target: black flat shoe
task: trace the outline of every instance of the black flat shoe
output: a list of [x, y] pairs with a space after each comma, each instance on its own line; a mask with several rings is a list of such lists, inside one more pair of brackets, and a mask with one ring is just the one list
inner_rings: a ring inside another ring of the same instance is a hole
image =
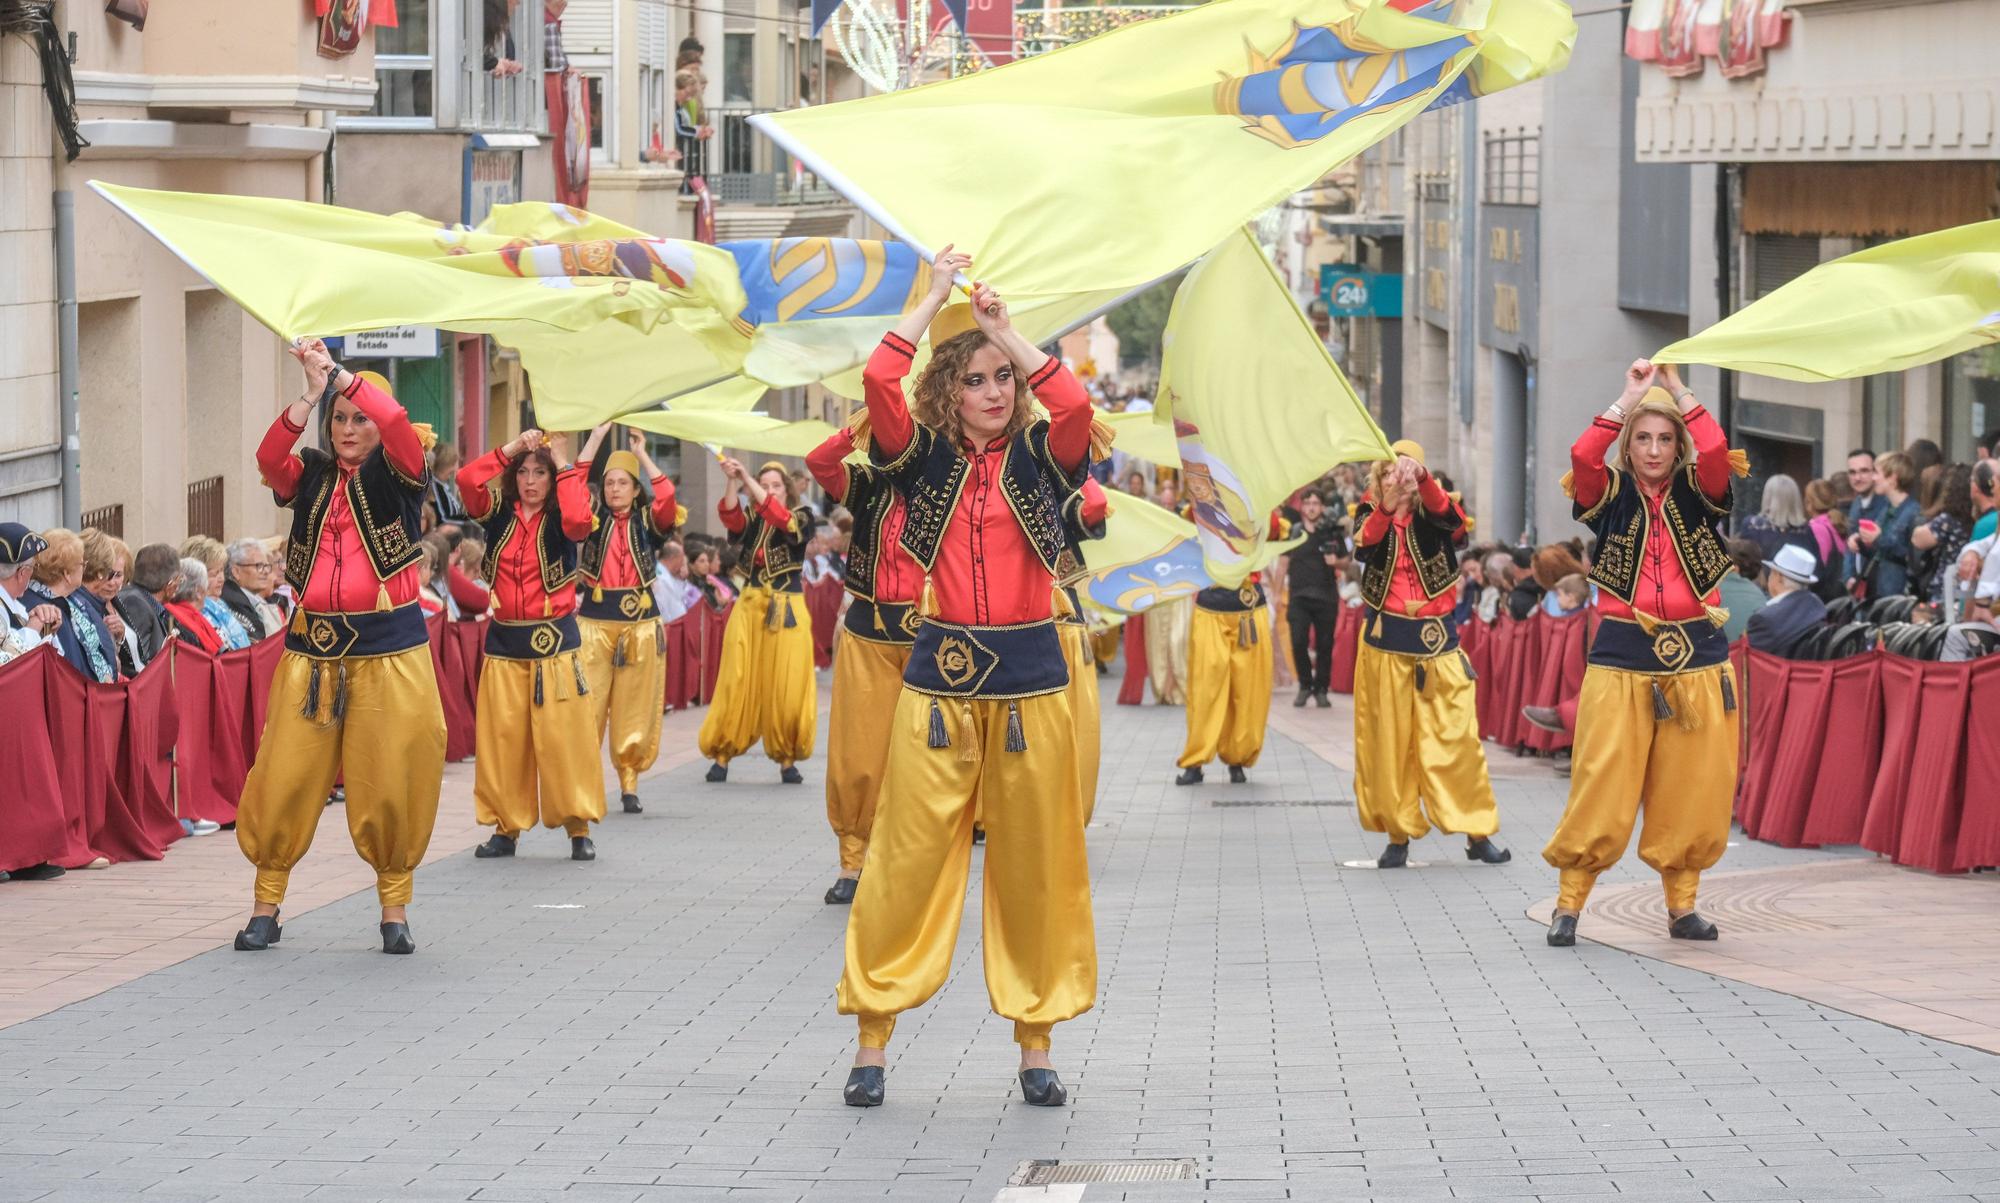
[[709, 767], [704, 779], [709, 783], [720, 783], [727, 781], [728, 769], [726, 765], [720, 762], [715, 762]]
[[1204, 781], [1204, 773], [1202, 767], [1198, 766], [1184, 768], [1175, 779], [1174, 784], [1178, 786], [1188, 786], [1200, 784]]
[[1575, 945], [1576, 939], [1577, 916], [1558, 912], [1554, 917], [1548, 929], [1546, 938], [1549, 946], [1556, 947], [1570, 947]]
[[597, 858], [593, 840], [587, 836], [576, 836], [571, 839], [572, 848], [571, 859], [575, 861], [593, 861]]
[[1511, 862], [1511, 851], [1495, 845], [1490, 838], [1482, 837], [1468, 841], [1466, 852], [1467, 859], [1495, 865]]
[[1020, 1070], [1019, 1077], [1023, 1098], [1029, 1105], [1041, 1107], [1059, 1107], [1066, 1104], [1067, 1092], [1054, 1069], [1033, 1068]]
[[383, 945], [382, 950], [385, 954], [406, 955], [413, 953], [416, 947], [406, 922], [384, 922], [379, 925]]
[[973, 843], [976, 845], [983, 845], [986, 840], [986, 834], [983, 826], [975, 826], [973, 834]]
[[885, 1095], [885, 1068], [881, 1066], [857, 1066], [852, 1068], [843, 1092], [844, 1101], [848, 1106], [867, 1108], [882, 1105]]
[[1408, 843], [1390, 843], [1385, 849], [1378, 859], [1377, 865], [1379, 869], [1388, 869], [1403, 868], [1407, 865], [1408, 857]]
[[516, 840], [496, 833], [487, 842], [476, 847], [474, 851], [475, 857], [483, 859], [515, 856], [516, 850]]
[[781, 772], [781, 783], [793, 785], [804, 784], [804, 779], [800, 771], [794, 766], [785, 766]]
[[1669, 930], [1670, 937], [1674, 939], [1702, 941], [1713, 941], [1719, 938], [1719, 930], [1715, 924], [1705, 919], [1697, 912], [1692, 911], [1672, 921]]
[[1242, 766], [1230, 765], [1228, 769], [1229, 781], [1233, 784], [1247, 784], [1247, 773]]
[[623, 813], [630, 814], [639, 814], [644, 812], [637, 795], [625, 792], [621, 797]]
[[17, 881], [46, 881], [64, 876], [66, 871], [63, 867], [48, 862], [11, 870], [11, 879]]
[[253, 916], [245, 928], [236, 935], [234, 943], [235, 951], [259, 951], [266, 950], [279, 942], [280, 926], [275, 916]]
[[1317, 691], [1314, 695], [1315, 704], [1317, 708], [1331, 708], [1331, 703], [1327, 691]]
[[824, 895], [824, 903], [831, 905], [844, 905], [851, 904], [855, 896], [858, 885], [858, 878], [840, 877]]
[[1293, 704], [1294, 708], [1304, 708], [1313, 696], [1312, 689], [1303, 686], [1297, 693]]

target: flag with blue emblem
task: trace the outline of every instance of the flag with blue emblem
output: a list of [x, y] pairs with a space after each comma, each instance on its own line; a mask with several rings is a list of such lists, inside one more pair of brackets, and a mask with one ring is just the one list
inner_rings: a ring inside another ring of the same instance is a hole
[[1144, 498], [1115, 493], [1106, 495], [1109, 507], [1104, 538], [1087, 543], [1083, 550], [1088, 572], [1078, 583], [1080, 592], [1099, 607], [1122, 614], [1139, 614], [1161, 603], [1193, 595], [1210, 584], [1194, 525]]
[[897, 236], [928, 253], [954, 242], [1017, 307], [1030, 299], [1100, 289], [1129, 292], [1180, 269], [1222, 242], [1232, 231], [1379, 141], [1420, 113], [1557, 71], [1567, 62], [1576, 25], [1562, 0], [1226, 0], [1122, 28], [1050, 54], [906, 91], [761, 115], [751, 121]]

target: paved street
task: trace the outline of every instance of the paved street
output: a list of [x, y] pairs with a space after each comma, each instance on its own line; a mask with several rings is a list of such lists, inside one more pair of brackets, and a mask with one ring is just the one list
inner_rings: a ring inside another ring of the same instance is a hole
[[[534, 835], [514, 862], [478, 862], [461, 850], [419, 872], [413, 959], [378, 955], [371, 892], [288, 917], [281, 947], [263, 956], [210, 951], [0, 1032], [0, 1200], [848, 1200], [1516, 1199], [1614, 1195], [1646, 1200], [2000, 1199], [2000, 1057], [1590, 941], [1552, 951], [1528, 911], [1554, 892], [1537, 850], [1558, 816], [1566, 783], [1507, 758], [1497, 782], [1513, 865], [1475, 868], [1452, 840], [1426, 840], [1408, 873], [1341, 867], [1378, 851], [1356, 826], [1348, 771], [1338, 766], [1347, 712], [1283, 711], [1276, 731], [1248, 787], [1170, 785], [1183, 725], [1178, 709], [1107, 707], [1103, 794], [1090, 832], [1102, 974], [1099, 1008], [1056, 1031], [1055, 1058], [1074, 1094], [1067, 1110], [1033, 1110], [1018, 1099], [1010, 1025], [988, 1014], [978, 965], [976, 884], [953, 978], [939, 998], [898, 1026], [885, 1108], [863, 1113], [840, 1105], [854, 1027], [832, 1011], [844, 912], [819, 902], [834, 870], [816, 758], [803, 788], [781, 787], [767, 762], [743, 760], [721, 788], [686, 761], [644, 783], [645, 816], [607, 819], [596, 864], [569, 863], [558, 834]], [[1192, 1158], [1194, 1181], [1007, 1189], [1025, 1162]], [[1723, 868], [1795, 867], [1852, 854], [1737, 845]], [[327, 832], [314, 857], [352, 858]], [[1645, 880], [1630, 860], [1604, 886]], [[0, 921], [28, 894], [0, 891]]]

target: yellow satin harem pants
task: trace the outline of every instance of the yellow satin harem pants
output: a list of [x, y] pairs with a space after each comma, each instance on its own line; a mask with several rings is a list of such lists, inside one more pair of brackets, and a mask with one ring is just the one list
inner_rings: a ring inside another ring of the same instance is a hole
[[1265, 607], [1234, 614], [1196, 608], [1190, 623], [1187, 740], [1178, 764], [1181, 768], [1201, 767], [1219, 754], [1225, 765], [1245, 767], [1256, 765], [1264, 742], [1273, 687], [1274, 659], [1270, 644], [1271, 616]]
[[[1639, 810], [1645, 810], [1638, 855], [1661, 876], [1667, 907], [1675, 912], [1694, 909], [1700, 873], [1718, 863], [1727, 846], [1737, 777], [1740, 713], [1732, 706], [1737, 686], [1727, 662], [1680, 674], [1659, 676], [1590, 665], [1583, 680], [1572, 757], [1572, 783], [1566, 810], [1542, 856], [1561, 873], [1558, 908], [1580, 912], [1598, 875], [1616, 863], [1626, 850]], [[1675, 717], [1658, 720], [1651, 685], [1657, 679]]]
[[590, 824], [602, 820], [606, 809], [594, 714], [579, 651], [568, 651], [539, 660], [516, 660], [489, 656], [484, 658], [476, 708], [475, 818], [479, 826], [495, 826], [497, 833], [514, 839], [538, 821], [548, 828], [562, 827], [570, 837], [589, 835]]
[[[1478, 728], [1475, 687], [1462, 652], [1455, 650], [1424, 659], [1383, 651], [1363, 641], [1358, 650], [1355, 678], [1355, 740], [1357, 809], [1363, 830], [1386, 833], [1397, 844], [1420, 839], [1433, 827], [1443, 832], [1476, 837], [1492, 836], [1500, 824]], [[1420, 665], [1424, 682], [1420, 690], [1417, 681]]]
[[992, 1010], [1015, 1022], [1015, 1040], [1025, 1048], [1047, 1049], [1053, 1024], [1086, 1012], [1096, 1000], [1097, 960], [1072, 723], [1066, 694], [1059, 692], [1018, 700], [1025, 751], [1006, 751], [1007, 700], [938, 698], [952, 746], [930, 748], [931, 697], [905, 688], [894, 711], [884, 784], [863, 874], [847, 927], [845, 969], [837, 993], [839, 1013], [857, 1015], [862, 1046], [886, 1048], [896, 1014], [927, 1002], [948, 976], [968, 881], [975, 795], [983, 796], [986, 837], [982, 905], [984, 969]]
[[1100, 773], [1101, 747], [1101, 718], [1096, 663], [1087, 626], [1075, 623], [1060, 623], [1058, 629], [1070, 677], [1067, 693], [1074, 724], [1079, 776], [1079, 793], [1083, 808], [1083, 822], [1087, 826], [1094, 812]]
[[[409, 904], [413, 890], [412, 874], [427, 850], [436, 817], [445, 753], [445, 722], [428, 645], [389, 655], [320, 662], [319, 705], [313, 715], [303, 713], [315, 660], [288, 650], [281, 656], [271, 688], [264, 732], [239, 803], [236, 834], [240, 849], [256, 867], [255, 899], [275, 906], [284, 899], [290, 869], [308, 852], [337, 776], [344, 778], [346, 818], [356, 852], [377, 871], [378, 898], [383, 907]], [[343, 717], [333, 718], [333, 704], [341, 673], [345, 673]]]
[[893, 711], [902, 693], [902, 679], [912, 645], [863, 640], [843, 627], [839, 634], [834, 658], [826, 787], [827, 820], [838, 839], [841, 872], [853, 875], [861, 870], [877, 808], [888, 753], [890, 729], [884, 718]]
[[803, 596], [751, 587], [738, 596], [726, 627], [716, 692], [697, 738], [702, 756], [725, 765], [762, 741], [766, 755], [783, 767], [811, 757], [816, 733], [817, 684], [814, 669], [811, 627]]
[[611, 622], [579, 618], [583, 657], [600, 745], [609, 732], [611, 760], [618, 774], [621, 793], [635, 793], [638, 776], [653, 766], [658, 755], [664, 705], [665, 667], [661, 651], [663, 632], [658, 618], [635, 622]]

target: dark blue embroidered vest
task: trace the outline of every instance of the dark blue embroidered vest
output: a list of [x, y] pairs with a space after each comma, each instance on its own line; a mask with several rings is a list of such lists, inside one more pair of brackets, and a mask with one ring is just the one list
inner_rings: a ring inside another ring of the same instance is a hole
[[[905, 499], [907, 515], [900, 543], [926, 572], [932, 568], [972, 467], [968, 459], [941, 434], [919, 424], [907, 448], [892, 460], [881, 458], [879, 444], [870, 443], [872, 461], [888, 475]], [[1008, 440], [1000, 478], [1002, 495], [1042, 564], [1054, 576], [1059, 575], [1061, 558], [1070, 541], [1065, 529], [1064, 504], [1079, 490], [1088, 466], [1087, 461], [1074, 472], [1065, 471], [1055, 460], [1048, 445], [1049, 421], [1040, 419]]]
[[[346, 481], [347, 501], [364, 548], [377, 579], [385, 582], [420, 559], [421, 508], [428, 491], [428, 475], [415, 479], [405, 476], [390, 460], [384, 449], [379, 446]], [[279, 505], [293, 510], [284, 577], [299, 597], [304, 594], [321, 541], [321, 529], [342, 476], [334, 457], [309, 446], [297, 451], [304, 469], [292, 499], [277, 498]]]
[[[1618, 468], [1607, 468], [1609, 479], [1604, 496], [1593, 507], [1573, 506], [1574, 517], [1594, 533], [1598, 541], [1589, 579], [1625, 603], [1632, 606], [1652, 519], [1636, 480]], [[1730, 514], [1733, 502], [1729, 494], [1719, 503], [1707, 497], [1696, 482], [1695, 467], [1690, 463], [1672, 477], [1662, 504], [1662, 515], [1681, 566], [1685, 569], [1697, 597], [1706, 597], [1732, 566], [1715, 523]]]
[[[563, 532], [561, 515], [552, 496], [544, 506], [537, 550], [540, 577], [544, 591], [551, 594], [577, 576], [580, 546]], [[516, 504], [509, 504], [480, 522], [487, 546], [481, 570], [488, 581], [495, 581], [501, 555], [509, 540], [515, 538], [519, 522]]]

